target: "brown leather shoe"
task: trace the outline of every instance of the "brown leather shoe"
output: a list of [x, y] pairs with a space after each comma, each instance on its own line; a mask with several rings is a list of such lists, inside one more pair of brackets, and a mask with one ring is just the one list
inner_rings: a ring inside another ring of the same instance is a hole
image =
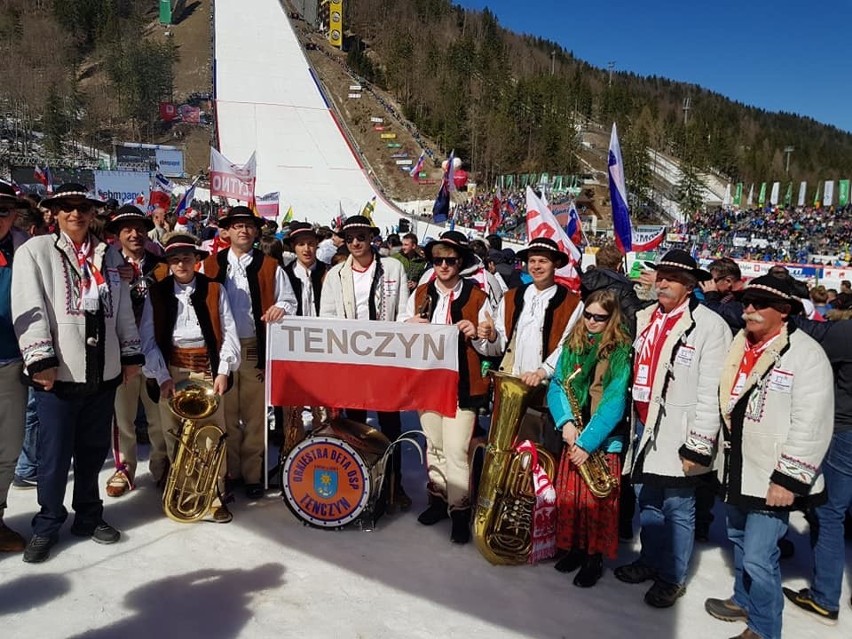
[[119, 497], [127, 493], [131, 488], [129, 479], [125, 472], [121, 470], [117, 470], [110, 478], [107, 483], [106, 490], [107, 495], [111, 497]]
[[233, 516], [225, 504], [220, 506], [216, 507], [212, 510], [212, 522], [220, 524], [225, 524], [229, 523], [233, 520]]
[[0, 520], [0, 552], [22, 552], [26, 546], [26, 542], [20, 534], [6, 526], [5, 523]]

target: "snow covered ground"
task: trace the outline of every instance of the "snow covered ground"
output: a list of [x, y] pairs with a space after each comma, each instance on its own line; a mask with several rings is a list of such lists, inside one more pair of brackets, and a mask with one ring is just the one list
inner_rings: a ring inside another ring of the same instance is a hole
[[[425, 506], [425, 474], [412, 450], [407, 451], [405, 486], [416, 502], [411, 512], [381, 519], [376, 531], [324, 531], [301, 526], [274, 492], [255, 504], [238, 495], [233, 523], [181, 525], [166, 519], [144, 464], [140, 464], [140, 486], [122, 499], [107, 499], [105, 518], [124, 532], [120, 543], [108, 547], [70, 536], [67, 522], [60, 542], [44, 565], [23, 564], [20, 555], [0, 555], [0, 635], [5, 639], [86, 637], [134, 639], [265, 637], [352, 638], [558, 638], [563, 637], [693, 639], [727, 637], [739, 634], [744, 625], [719, 622], [703, 612], [703, 599], [729, 595], [732, 577], [721, 517], [713, 525], [710, 543], [696, 546], [688, 592], [671, 610], [652, 610], [641, 601], [646, 585], [629, 586], [613, 578], [610, 564], [596, 588], [581, 590], [548, 563], [539, 566], [495, 567], [484, 561], [472, 544], [461, 547], [450, 544], [447, 522], [428, 528], [416, 523], [416, 513]], [[852, 637], [849, 580], [847, 576], [839, 626], [828, 628], [788, 605], [784, 612], [785, 637], [831, 639]], [[797, 547], [796, 557], [783, 563], [786, 586], [804, 587], [811, 566], [803, 519], [796, 515], [792, 537]], [[27, 535], [36, 506], [35, 491], [13, 491], [10, 495], [6, 523]], [[622, 545], [619, 562], [633, 560], [636, 543]], [[852, 571], [852, 548], [847, 546], [847, 575]], [[407, 413], [403, 425], [413, 428], [417, 419]], [[111, 472], [107, 464], [102, 474], [102, 486]]]

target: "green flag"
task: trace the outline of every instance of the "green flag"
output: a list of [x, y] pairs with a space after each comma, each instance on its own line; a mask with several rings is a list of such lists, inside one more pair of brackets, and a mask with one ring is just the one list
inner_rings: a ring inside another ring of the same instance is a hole
[[758, 201], [758, 205], [762, 207], [766, 201], [766, 191], [767, 183], [763, 182], [760, 189], [759, 194]]
[[849, 198], [850, 180], [846, 179], [847, 180], [840, 180], [839, 183], [838, 206], [844, 206], [849, 203]]
[[817, 185], [813, 204], [815, 208], [819, 208], [821, 203], [820, 188], [820, 184], [818, 181]]
[[739, 182], [741, 183], [737, 183], [736, 188], [734, 200], [734, 205], [738, 206], [742, 206], [743, 187], [743, 183]]
[[785, 207], [791, 206], [792, 202], [792, 194], [793, 196], [792, 188], [793, 186], [791, 181], [788, 185], [784, 199], [784, 203]]

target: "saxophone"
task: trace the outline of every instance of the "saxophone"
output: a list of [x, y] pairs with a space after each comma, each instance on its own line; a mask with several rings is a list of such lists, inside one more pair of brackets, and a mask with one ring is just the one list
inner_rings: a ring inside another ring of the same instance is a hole
[[[507, 374], [491, 371], [494, 382], [494, 404], [473, 519], [473, 538], [478, 550], [491, 564], [506, 565], [527, 563], [532, 547], [532, 521], [535, 497], [532, 474], [532, 458], [529, 452], [518, 453], [515, 449], [520, 422], [530, 400], [531, 389], [518, 378]], [[555, 476], [555, 460], [544, 448], [536, 444], [539, 463], [552, 480]]]
[[[612, 476], [603, 451], [599, 450], [589, 454], [587, 461], [576, 468], [592, 494], [598, 498], [606, 498], [618, 485], [618, 479]], [[579, 365], [572, 374], [564, 380], [563, 386], [574, 417], [573, 420], [578, 432], [582, 432], [583, 426], [581, 406], [579, 401], [569, 383], [582, 371]]]

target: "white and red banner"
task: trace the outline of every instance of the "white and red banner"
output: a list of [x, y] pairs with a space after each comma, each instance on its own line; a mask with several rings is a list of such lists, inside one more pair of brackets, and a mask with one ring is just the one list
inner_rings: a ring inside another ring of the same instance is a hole
[[258, 197], [255, 202], [258, 215], [266, 219], [276, 220], [279, 215], [279, 192], [272, 192]]
[[566, 232], [559, 224], [547, 205], [539, 198], [531, 188], [527, 186], [526, 193], [526, 204], [527, 212], [526, 217], [528, 242], [542, 237], [552, 239], [558, 246], [560, 250], [568, 255], [570, 259], [568, 265], [556, 271], [557, 280], [575, 291], [579, 290], [579, 277], [575, 268], [581, 257], [581, 253], [569, 238]]
[[[634, 251], [639, 252], [654, 250], [666, 239], [666, 227], [661, 227], [655, 231], [641, 231], [634, 228], [632, 231], [632, 246]], [[681, 241], [679, 240], [668, 240], [671, 241]]]
[[428, 410], [452, 417], [456, 414], [458, 398], [458, 329], [454, 326], [324, 318], [288, 317], [267, 327], [267, 402], [275, 406], [322, 406], [383, 411]]
[[254, 152], [244, 165], [238, 165], [231, 162], [215, 149], [211, 147], [210, 172], [211, 195], [224, 197], [249, 202], [254, 198], [254, 192], [256, 176], [256, 156]]

